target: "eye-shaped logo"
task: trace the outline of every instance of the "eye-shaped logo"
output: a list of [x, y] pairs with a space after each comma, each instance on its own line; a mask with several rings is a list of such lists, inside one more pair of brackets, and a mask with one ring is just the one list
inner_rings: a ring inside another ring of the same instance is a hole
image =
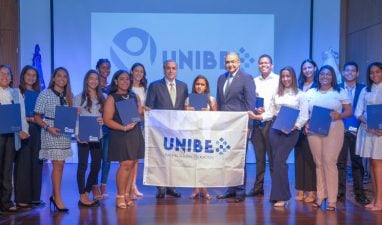
[[227, 152], [231, 149], [231, 147], [228, 143], [224, 138], [220, 138], [220, 139], [216, 141], [216, 146], [217, 146], [215, 150], [219, 155], [222, 155]]
[[[116, 51], [122, 51], [128, 55], [133, 56], [139, 56], [143, 54], [149, 46], [149, 50], [150, 60], [151, 64], [153, 64], [155, 60], [157, 51], [155, 42], [151, 35], [146, 31], [139, 28], [128, 28], [121, 31], [114, 37], [113, 42], [118, 49], [114, 49], [111, 46], [110, 52], [111, 58], [116, 66], [119, 68], [126, 68], [125, 64], [118, 55]], [[138, 40], [138, 44], [136, 40]]]

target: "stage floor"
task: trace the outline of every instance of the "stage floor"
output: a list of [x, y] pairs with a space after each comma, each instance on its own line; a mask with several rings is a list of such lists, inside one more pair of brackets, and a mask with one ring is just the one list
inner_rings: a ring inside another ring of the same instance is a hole
[[[51, 194], [51, 185], [50, 178], [51, 164], [45, 164], [42, 195], [42, 200], [48, 204], [44, 207], [38, 208], [27, 211], [22, 211], [15, 214], [4, 213], [0, 215], [0, 224], [18, 224], [29, 225], [42, 224], [46, 225], [51, 224], [61, 225], [108, 224], [130, 225], [137, 224], [158, 224], [162, 225], [177, 224], [187, 225], [204, 224], [216, 225], [227, 224], [237, 225], [274, 224], [302, 224], [306, 225], [317, 224], [382, 224], [382, 211], [378, 212], [368, 211], [356, 203], [352, 195], [352, 185], [348, 183], [347, 200], [343, 203], [338, 203], [336, 212], [332, 212], [313, 208], [310, 204], [296, 201], [292, 198], [286, 208], [274, 208], [269, 201], [270, 183], [269, 171], [267, 170], [265, 182], [265, 197], [246, 198], [243, 203], [230, 203], [225, 200], [214, 199], [210, 201], [202, 200], [191, 200], [187, 198], [192, 192], [192, 188], [178, 188], [177, 190], [182, 193], [182, 198], [178, 199], [170, 197], [160, 200], [155, 199], [156, 188], [151, 186], [142, 186], [142, 179], [143, 164], [139, 164], [138, 184], [140, 191], [144, 193], [144, 197], [136, 201], [134, 206], [126, 209], [116, 209], [115, 204], [116, 187], [115, 182], [115, 174], [118, 164], [112, 164], [107, 188], [108, 188], [109, 197], [101, 202], [101, 206], [94, 208], [84, 208], [77, 205], [79, 197], [76, 181], [76, 174], [77, 164], [65, 164], [62, 190], [66, 206], [70, 209], [70, 213], [58, 213], [50, 210], [48, 199]], [[255, 164], [247, 164], [247, 191], [253, 186], [255, 177]], [[294, 165], [290, 163], [289, 167], [292, 195], [294, 195]], [[209, 193], [213, 196], [224, 193], [225, 188], [210, 188]], [[370, 184], [366, 185], [368, 195], [371, 195]]]

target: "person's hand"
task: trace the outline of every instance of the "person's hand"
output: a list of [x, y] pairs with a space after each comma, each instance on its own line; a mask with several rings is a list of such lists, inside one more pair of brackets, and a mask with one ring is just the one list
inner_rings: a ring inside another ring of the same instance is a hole
[[185, 107], [187, 111], [195, 111], [195, 108], [191, 106], [187, 106]]
[[330, 111], [330, 116], [332, 120], [333, 121], [337, 120], [341, 120], [342, 118], [341, 117], [341, 113], [340, 113], [336, 111], [332, 111], [331, 113]]
[[150, 111], [152, 109], [146, 106], [143, 106], [143, 109], [146, 111]]
[[81, 108], [79, 106], [77, 109], [77, 115], [79, 116], [81, 112]]
[[55, 136], [58, 136], [60, 133], [60, 129], [54, 127], [50, 127], [50, 125], [46, 130], [47, 132]]
[[304, 130], [305, 134], [307, 135], [311, 133], [309, 130], [309, 123], [306, 123]]
[[78, 143], [84, 144], [88, 143], [85, 141], [80, 141], [79, 137], [80, 136], [76, 135], [76, 139]]
[[260, 107], [256, 109], [256, 113], [259, 114], [261, 114], [265, 112], [264, 108], [262, 107]]
[[124, 125], [124, 130], [122, 131], [126, 132], [129, 131], [133, 129], [137, 123], [138, 122], [134, 122], [129, 124], [125, 126]]
[[289, 132], [285, 130], [281, 130], [281, 132], [287, 135], [290, 133], [291, 132]]
[[361, 116], [357, 119], [359, 119], [361, 123], [366, 124], [367, 124], [366, 119], [364, 116]]
[[22, 131], [20, 131], [19, 134], [20, 139], [23, 140], [28, 138], [29, 136], [26, 132]]

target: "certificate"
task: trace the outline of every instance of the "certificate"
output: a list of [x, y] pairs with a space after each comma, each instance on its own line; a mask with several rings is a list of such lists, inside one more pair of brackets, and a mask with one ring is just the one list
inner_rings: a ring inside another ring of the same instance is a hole
[[367, 127], [370, 129], [382, 130], [382, 104], [378, 104], [380, 105], [367, 105]]
[[311, 117], [309, 124], [309, 131], [318, 135], [327, 136], [329, 132], [331, 122], [331, 118], [330, 113], [334, 110], [318, 106], [313, 106]]
[[60, 129], [60, 133], [66, 134], [70, 134], [68, 135], [74, 134], [75, 130], [76, 123], [77, 117], [77, 108], [73, 107], [63, 106], [56, 106], [55, 116], [54, 123], [54, 127]]
[[4, 134], [17, 132], [21, 131], [21, 115], [20, 104], [6, 104], [4, 105], [0, 104], [0, 134]]
[[202, 94], [193, 93], [189, 94], [189, 106], [193, 107], [196, 111], [200, 111], [203, 108], [207, 108], [208, 106], [208, 95], [206, 94]]
[[38, 92], [29, 90], [26, 90], [25, 93], [25, 101], [26, 117], [33, 117], [34, 115], [34, 110], [37, 98], [39, 94]]
[[125, 126], [134, 122], [140, 122], [141, 120], [140, 113], [139, 115], [138, 107], [137, 103], [135, 99], [128, 99], [124, 100], [116, 102], [116, 107], [123, 124]]
[[274, 123], [273, 124], [272, 128], [275, 129], [283, 131], [290, 132], [294, 126], [299, 115], [300, 110], [294, 108], [283, 106], [280, 109], [280, 110]]
[[97, 120], [97, 117], [93, 116], [79, 116], [79, 132], [78, 137], [80, 141], [93, 142], [98, 142], [100, 138], [100, 125]]

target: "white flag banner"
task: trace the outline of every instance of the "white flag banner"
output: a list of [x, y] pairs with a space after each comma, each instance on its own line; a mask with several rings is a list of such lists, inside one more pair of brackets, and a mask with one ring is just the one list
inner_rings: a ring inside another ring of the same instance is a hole
[[248, 123], [248, 117], [247, 112], [224, 112], [157, 110], [151, 110], [145, 113], [145, 148], [144, 171], [143, 184], [148, 185], [179, 187], [223, 187], [240, 185], [244, 183], [244, 170], [247, 139]]

